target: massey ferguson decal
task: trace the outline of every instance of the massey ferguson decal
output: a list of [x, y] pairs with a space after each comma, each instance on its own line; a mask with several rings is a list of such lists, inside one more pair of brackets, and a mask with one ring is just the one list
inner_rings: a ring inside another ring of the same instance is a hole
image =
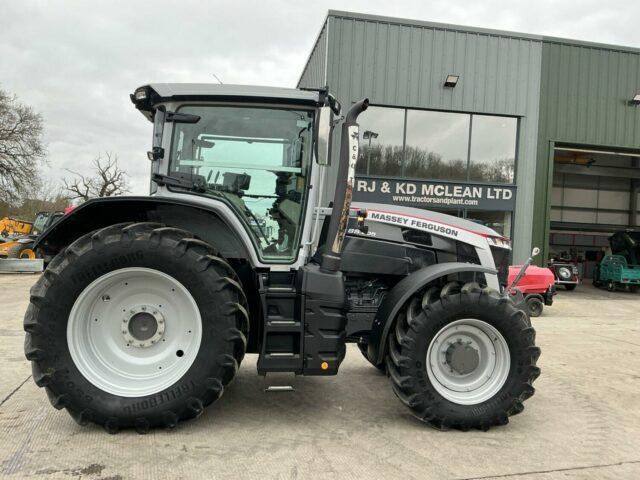
[[368, 211], [368, 219], [381, 222], [401, 225], [409, 228], [421, 230], [450, 237], [458, 237], [460, 232], [458, 229], [441, 224], [416, 218], [374, 211]]
[[392, 206], [389, 211], [367, 208], [367, 221], [379, 222], [427, 232], [437, 235], [465, 242], [488, 251], [489, 247], [486, 239], [483, 235], [476, 232], [437, 221], [428, 218], [428, 212], [425, 212], [425, 218], [415, 216], [391, 212]]
[[512, 185], [498, 185], [472, 184], [383, 178], [358, 176], [355, 182], [354, 197], [355, 201], [411, 206], [427, 209], [434, 208], [458, 208], [509, 211], [515, 209], [515, 201], [516, 187]]

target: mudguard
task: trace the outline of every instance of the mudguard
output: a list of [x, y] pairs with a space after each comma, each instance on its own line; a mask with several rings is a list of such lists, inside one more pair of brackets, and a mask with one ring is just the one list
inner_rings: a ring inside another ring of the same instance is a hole
[[126, 222], [155, 222], [190, 231], [203, 240], [215, 246], [225, 258], [250, 258], [249, 254], [240, 238], [216, 211], [200, 204], [193, 204], [182, 200], [163, 197], [108, 197], [89, 200], [66, 215], [40, 235], [34, 247], [44, 252], [45, 260], [49, 259], [82, 235], [106, 226]]
[[373, 360], [376, 365], [380, 365], [384, 360], [388, 335], [399, 311], [414, 294], [430, 283], [445, 276], [463, 272], [472, 272], [492, 274], [498, 274], [495, 269], [474, 264], [453, 262], [446, 262], [425, 267], [405, 277], [391, 289], [384, 299], [377, 311], [370, 334], [367, 354], [369, 359]]

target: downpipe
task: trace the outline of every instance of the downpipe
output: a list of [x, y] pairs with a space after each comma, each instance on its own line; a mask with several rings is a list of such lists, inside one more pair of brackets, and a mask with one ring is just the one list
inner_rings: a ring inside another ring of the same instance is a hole
[[357, 117], [369, 107], [369, 100], [365, 98], [354, 104], [347, 113], [342, 126], [338, 172], [330, 223], [328, 229], [326, 248], [322, 255], [321, 270], [328, 273], [339, 271], [341, 259], [342, 247], [347, 228], [354, 184], [355, 168], [358, 159], [359, 143], [359, 126], [357, 122]]

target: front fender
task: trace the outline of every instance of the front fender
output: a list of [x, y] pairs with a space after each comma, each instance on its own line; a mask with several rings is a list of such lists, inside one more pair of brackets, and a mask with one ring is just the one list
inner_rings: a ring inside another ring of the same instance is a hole
[[394, 322], [400, 310], [414, 294], [437, 279], [453, 274], [464, 272], [471, 272], [493, 274], [498, 273], [495, 269], [468, 263], [446, 262], [425, 267], [405, 277], [391, 289], [385, 297], [376, 314], [369, 337], [368, 352], [368, 357], [373, 360], [376, 365], [381, 365], [384, 360], [388, 336]]

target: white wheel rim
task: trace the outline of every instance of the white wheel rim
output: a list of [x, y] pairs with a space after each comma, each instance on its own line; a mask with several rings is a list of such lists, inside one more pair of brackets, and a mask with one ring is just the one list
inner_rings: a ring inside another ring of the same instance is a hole
[[187, 289], [173, 277], [154, 269], [133, 267], [112, 271], [98, 278], [85, 288], [76, 300], [71, 310], [67, 326], [67, 342], [73, 362], [85, 378], [95, 386], [106, 392], [123, 397], [139, 397], [158, 393], [180, 380], [193, 364], [199, 350], [202, 336], [202, 322], [197, 304]]
[[[474, 405], [485, 401], [497, 394], [506, 382], [510, 367], [510, 355], [507, 343], [498, 330], [488, 323], [478, 319], [462, 319], [453, 322], [442, 328], [433, 338], [428, 349], [426, 367], [429, 380], [438, 393], [451, 402], [463, 405]], [[451, 361], [451, 353], [460, 348], [475, 350], [474, 358], [477, 354], [477, 365], [469, 371], [455, 371], [456, 366]]]

